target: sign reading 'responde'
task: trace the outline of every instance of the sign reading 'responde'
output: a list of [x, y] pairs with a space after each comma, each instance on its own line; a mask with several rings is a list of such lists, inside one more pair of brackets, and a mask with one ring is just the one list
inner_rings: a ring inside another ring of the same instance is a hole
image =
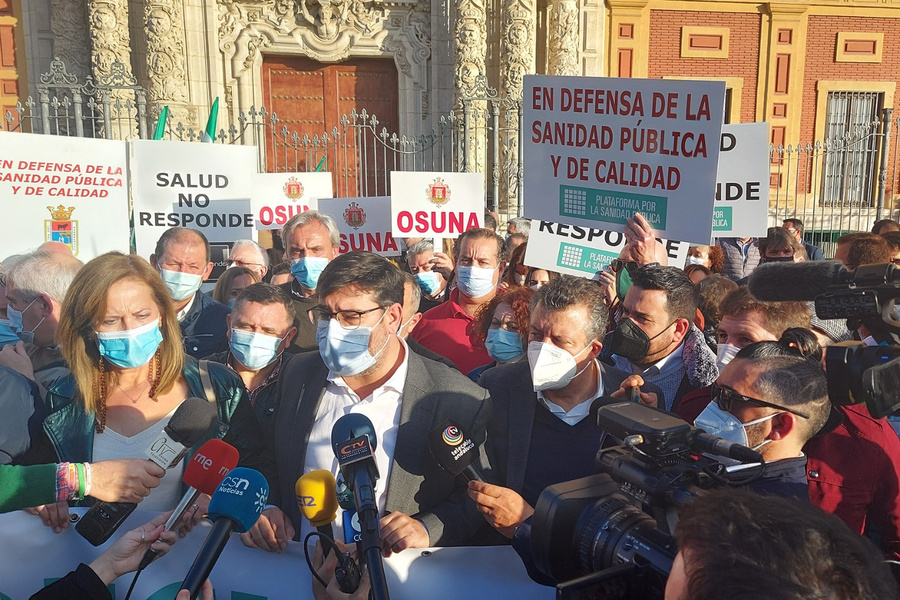
[[392, 231], [395, 237], [447, 237], [454, 238], [468, 229], [481, 227], [485, 205], [483, 175], [476, 173], [417, 172], [405, 172], [393, 171], [391, 175], [391, 215]]
[[338, 250], [342, 253], [363, 250], [386, 256], [397, 256], [401, 254], [399, 247], [391, 233], [391, 214], [390, 197], [382, 196], [381, 197], [323, 198], [319, 200], [319, 211], [333, 217], [340, 233], [340, 246]]
[[723, 126], [713, 218], [713, 235], [719, 237], [753, 237], [766, 230], [769, 204], [769, 133], [768, 122], [733, 124]]
[[663, 237], [705, 244], [710, 241], [717, 165], [726, 85], [722, 82], [616, 78], [562, 77], [535, 75], [524, 77], [524, 217], [622, 232], [627, 219], [639, 212], [644, 215], [657, 233]]
[[253, 175], [253, 194], [251, 200], [251, 205], [255, 219], [256, 230], [280, 229], [294, 215], [310, 210], [317, 210], [319, 198], [329, 198], [333, 196], [332, 185], [332, 175], [328, 172], [294, 172], [290, 173], [266, 173]]

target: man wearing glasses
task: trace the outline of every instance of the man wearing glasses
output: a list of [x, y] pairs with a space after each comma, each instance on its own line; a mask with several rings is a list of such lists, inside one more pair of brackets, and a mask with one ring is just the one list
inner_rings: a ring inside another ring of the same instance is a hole
[[254, 272], [262, 282], [268, 271], [269, 261], [268, 255], [263, 247], [251, 240], [247, 239], [241, 239], [234, 242], [227, 260], [226, 261], [228, 268], [235, 267], [244, 267]]
[[[375, 486], [384, 551], [396, 553], [406, 548], [465, 544], [484, 520], [467, 499], [465, 482], [442, 470], [428, 454], [427, 434], [445, 419], [460, 427], [478, 445], [483, 441], [487, 414], [487, 392], [456, 371], [411, 352], [398, 334], [402, 324], [403, 273], [382, 257], [366, 252], [351, 252], [336, 258], [325, 267], [317, 283], [318, 303], [310, 312], [316, 322], [318, 352], [299, 355], [284, 366], [278, 383], [274, 443], [281, 487], [270, 496], [280, 508], [266, 509], [256, 526], [243, 537], [245, 543], [271, 551], [281, 551], [298, 530], [300, 541], [311, 527], [298, 510], [294, 486], [300, 475], [319, 468], [338, 473], [331, 441], [332, 425], [349, 412], [365, 415], [373, 424], [377, 440], [375, 456], [380, 478]], [[489, 473], [489, 466], [482, 453], [474, 462], [482, 472]]]

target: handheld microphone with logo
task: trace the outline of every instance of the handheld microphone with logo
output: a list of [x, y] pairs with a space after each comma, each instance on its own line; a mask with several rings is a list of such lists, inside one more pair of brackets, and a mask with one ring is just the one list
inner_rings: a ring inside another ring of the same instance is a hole
[[343, 474], [339, 472], [336, 479], [336, 494], [339, 505], [343, 511], [342, 520], [342, 524], [344, 544], [361, 543], [361, 537], [359, 520], [357, 514], [355, 500], [352, 492], [347, 486], [343, 478]]
[[[360, 526], [361, 541], [358, 547], [366, 561], [374, 598], [380, 600], [389, 598], [381, 553], [381, 538], [375, 487], [375, 483], [379, 477], [376, 461], [374, 455], [374, 428], [370, 420], [363, 415], [351, 413], [343, 416], [333, 426], [331, 439], [333, 448], [346, 483], [353, 492]], [[345, 435], [351, 436], [348, 440]]]
[[[176, 467], [189, 448], [201, 440], [215, 424], [218, 418], [216, 404], [193, 396], [183, 401], [159, 436], [151, 443], [145, 452], [148, 458], [164, 469]], [[101, 502], [94, 504], [91, 508], [79, 521], [76, 530], [91, 543], [96, 546], [105, 542], [134, 510], [138, 504], [132, 503], [113, 503]]]
[[333, 535], [331, 524], [336, 516], [338, 504], [335, 479], [331, 472], [323, 469], [318, 469], [305, 474], [298, 479], [295, 485], [295, 494], [300, 511], [307, 520], [322, 534], [332, 539]]
[[761, 454], [745, 446], [714, 436], [708, 434], [702, 430], [697, 428], [693, 428], [690, 447], [692, 451], [699, 453], [704, 453], [731, 458], [744, 463], [759, 463], [764, 464], [765, 462]]
[[[165, 531], [174, 531], [187, 511], [196, 501], [200, 494], [212, 495], [229, 471], [235, 468], [239, 460], [239, 452], [235, 447], [219, 439], [211, 439], [204, 443], [193, 456], [186, 466], [183, 480], [189, 487], [165, 525]], [[139, 566], [139, 571], [147, 567], [159, 554], [151, 548], [147, 550]]]
[[189, 590], [191, 600], [195, 600], [202, 585], [209, 575], [229, 539], [232, 532], [243, 533], [253, 527], [266, 506], [269, 492], [269, 486], [264, 476], [256, 470], [243, 467], [237, 467], [229, 472], [211, 498], [208, 510], [208, 514], [213, 523], [211, 530], [182, 583], [179, 590]]
[[468, 481], [476, 481], [484, 483], [485, 481], [478, 469], [472, 464], [477, 454], [477, 446], [459, 427], [448, 420], [444, 421], [429, 433], [429, 449], [437, 464], [444, 470], [456, 476], [461, 475]]

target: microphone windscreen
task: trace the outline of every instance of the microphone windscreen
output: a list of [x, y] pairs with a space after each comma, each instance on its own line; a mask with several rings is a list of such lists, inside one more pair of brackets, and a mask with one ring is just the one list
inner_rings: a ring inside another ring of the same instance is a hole
[[446, 420], [429, 432], [429, 449], [436, 462], [446, 471], [454, 475], [458, 475], [471, 465], [476, 455], [475, 449], [476, 445], [470, 438], [466, 437], [461, 428]]
[[811, 301], [828, 290], [829, 286], [840, 283], [844, 277], [850, 277], [850, 272], [838, 261], [809, 261], [800, 263], [769, 263], [758, 266], [749, 277], [748, 286], [750, 293], [760, 301]]
[[304, 517], [308, 519], [313, 526], [317, 527], [330, 524], [335, 518], [338, 506], [335, 478], [331, 472], [323, 469], [318, 469], [305, 474], [298, 479], [295, 485], [295, 492], [299, 508]]
[[364, 415], [355, 413], [350, 413], [342, 416], [333, 424], [331, 435], [331, 441], [333, 449], [338, 445], [350, 439], [364, 435], [368, 436], [369, 442], [373, 451], [377, 448], [377, 440], [373, 424], [369, 418]]
[[266, 506], [269, 492], [269, 486], [264, 476], [258, 471], [244, 467], [237, 467], [228, 473], [212, 496], [207, 512], [212, 522], [222, 517], [227, 518], [235, 522], [234, 532], [243, 533], [253, 527]]
[[190, 397], [183, 401], [172, 416], [165, 430], [173, 441], [177, 442], [186, 447], [191, 447], [202, 439], [209, 431], [217, 421], [218, 415], [216, 403], [194, 397]]
[[203, 493], [212, 495], [216, 490], [226, 475], [237, 466], [239, 459], [239, 452], [235, 447], [219, 439], [211, 439], [204, 443], [193, 456], [186, 466], [183, 478], [184, 483]]

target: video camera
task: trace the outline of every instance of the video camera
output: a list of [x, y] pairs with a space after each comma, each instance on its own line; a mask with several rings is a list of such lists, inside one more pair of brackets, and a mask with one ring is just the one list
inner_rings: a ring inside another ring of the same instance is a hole
[[706, 456], [696, 457], [692, 454], [711, 453], [763, 464], [761, 456], [749, 449], [708, 435], [668, 412], [630, 402], [616, 402], [599, 407], [597, 414], [597, 426], [622, 443], [598, 450], [597, 459], [599, 474], [547, 487], [539, 496], [532, 521], [532, 542], [535, 567], [558, 583], [558, 598], [568, 600], [587, 598], [598, 600], [622, 598], [663, 599], [666, 582], [677, 550], [672, 534], [677, 518], [677, 510], [717, 483], [748, 484], [762, 473], [762, 467], [750, 469], [754, 474], [739, 481], [723, 475], [723, 464]]

